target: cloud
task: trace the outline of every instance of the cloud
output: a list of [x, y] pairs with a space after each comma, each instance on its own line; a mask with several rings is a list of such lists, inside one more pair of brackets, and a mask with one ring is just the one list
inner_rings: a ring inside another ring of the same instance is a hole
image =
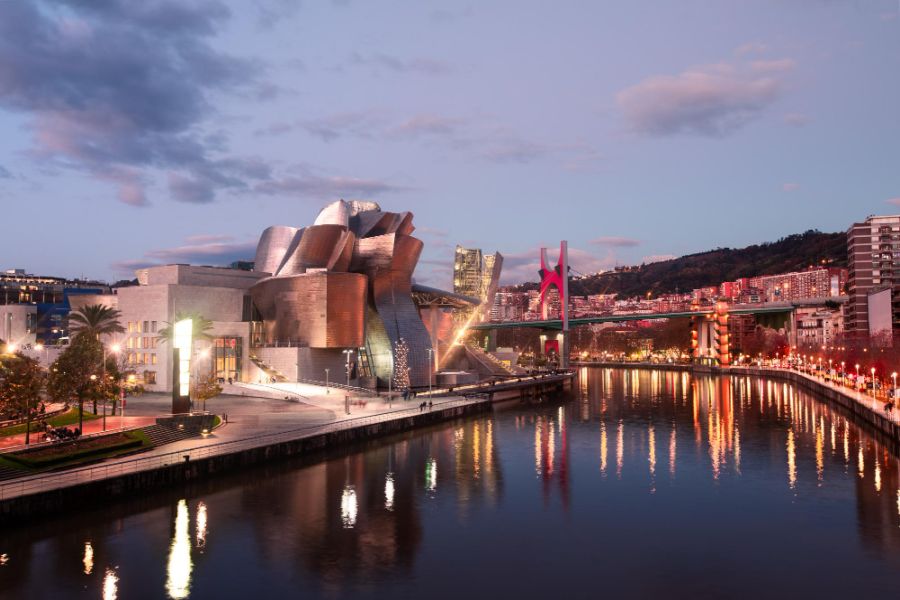
[[11, 178], [12, 174], [5, 168], [1, 165], [0, 166], [0, 178]]
[[886, 200], [886, 203], [889, 204], [896, 206], [900, 206], [900, 197], [895, 197], [897, 198], [893, 198]]
[[410, 139], [415, 139], [424, 136], [449, 136], [455, 134], [464, 121], [460, 119], [451, 118], [430, 114], [418, 114], [389, 128], [386, 133], [388, 137]]
[[[540, 257], [540, 248], [536, 247], [520, 253], [504, 254], [504, 262], [500, 281], [505, 285], [539, 281]], [[582, 273], [592, 273], [607, 270], [616, 264], [615, 256], [611, 252], [601, 259], [590, 252], [569, 246], [569, 263], [572, 270]], [[548, 258], [553, 265], [558, 258], [558, 250], [551, 245], [548, 249]]]
[[193, 202], [210, 200], [217, 190], [244, 186], [246, 174], [230, 170], [235, 164], [214, 155], [223, 148], [202, 130], [205, 121], [214, 112], [209, 101], [212, 93], [253, 87], [260, 65], [226, 55], [214, 49], [210, 41], [230, 17], [230, 10], [218, 0], [133, 2], [126, 0], [87, 2], [72, 0], [37, 0], [33, 2], [0, 2], [0, 108], [27, 114], [34, 141], [32, 153], [39, 160], [86, 172], [117, 187], [120, 201], [135, 206], [147, 205], [146, 188], [155, 169], [183, 171], [179, 177], [169, 177], [175, 200]]
[[783, 119], [786, 124], [791, 125], [796, 127], [800, 127], [804, 126], [810, 122], [811, 118], [807, 115], [800, 113], [788, 113], [784, 115]]
[[168, 264], [197, 264], [217, 266], [225, 266], [237, 260], [252, 260], [255, 254], [257, 242], [251, 241], [237, 242], [231, 236], [214, 235], [196, 235], [187, 237], [184, 245], [171, 248], [148, 250], [141, 259], [127, 260], [116, 262], [111, 265], [112, 269], [120, 273], [126, 273], [137, 269]]
[[448, 63], [438, 60], [427, 58], [402, 59], [383, 53], [375, 53], [371, 55], [365, 55], [355, 52], [349, 57], [349, 64], [353, 66], [369, 67], [377, 71], [388, 71], [396, 73], [418, 73], [433, 76], [449, 74], [452, 70]]
[[368, 198], [390, 193], [406, 192], [411, 188], [392, 184], [380, 180], [341, 176], [325, 176], [314, 173], [311, 169], [304, 167], [299, 169], [300, 175], [276, 178], [263, 182], [256, 186], [255, 191], [269, 195], [290, 195], [319, 200], [332, 200], [338, 198]]
[[722, 63], [691, 68], [677, 75], [654, 76], [617, 93], [617, 102], [632, 129], [639, 133], [654, 136], [686, 134], [720, 137], [734, 132], [752, 121], [780, 97], [784, 86], [784, 75], [794, 67], [793, 60], [784, 59], [767, 61], [753, 61], [750, 65]]
[[765, 44], [757, 42], [750, 42], [752, 43], [747, 43], [740, 46], [735, 50], [735, 54], [742, 57], [747, 55], [756, 54], [762, 54], [766, 52], [768, 48]]
[[800, 185], [799, 183], [784, 183], [782, 186], [783, 191], [786, 192], [793, 192], [799, 190], [801, 186]]
[[379, 111], [358, 111], [352, 112], [338, 113], [317, 119], [304, 121], [299, 125], [310, 134], [327, 142], [333, 141], [346, 135], [352, 135], [363, 138], [371, 138], [375, 136], [377, 131], [384, 127], [385, 119]]
[[558, 158], [565, 169], [575, 171], [593, 168], [602, 157], [591, 145], [583, 141], [566, 144], [541, 142], [523, 137], [511, 128], [477, 119], [447, 116], [430, 113], [419, 113], [406, 118], [398, 118], [385, 110], [372, 110], [338, 113], [295, 123], [276, 123], [257, 131], [255, 135], [279, 135], [300, 127], [308, 133], [326, 142], [332, 142], [345, 137], [353, 137], [366, 140], [400, 142], [426, 142], [438, 144], [478, 159], [503, 164], [525, 164], [547, 157]]
[[611, 236], [603, 236], [590, 241], [591, 244], [600, 246], [615, 247], [635, 247], [640, 245], [640, 240], [625, 237]]

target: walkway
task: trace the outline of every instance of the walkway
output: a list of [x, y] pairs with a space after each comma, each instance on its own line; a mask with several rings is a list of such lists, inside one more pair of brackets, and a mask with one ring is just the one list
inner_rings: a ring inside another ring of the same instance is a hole
[[[0, 499], [7, 499], [158, 468], [188, 460], [196, 460], [307, 437], [338, 430], [354, 428], [411, 416], [421, 412], [417, 402], [394, 402], [389, 406], [382, 402], [380, 411], [375, 411], [378, 404], [377, 398], [375, 403], [349, 415], [342, 414], [328, 423], [309, 422], [300, 426], [286, 427], [284, 422], [262, 422], [251, 414], [229, 416], [228, 424], [217, 429], [208, 436], [181, 441], [150, 450], [137, 456], [110, 459], [96, 465], [49, 474], [36, 474], [0, 483]], [[431, 411], [487, 402], [484, 398], [469, 399], [450, 397], [435, 400]]]

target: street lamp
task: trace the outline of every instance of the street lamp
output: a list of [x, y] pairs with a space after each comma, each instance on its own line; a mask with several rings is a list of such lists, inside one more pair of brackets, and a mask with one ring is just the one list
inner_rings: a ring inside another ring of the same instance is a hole
[[872, 378], [871, 384], [872, 386], [872, 393], [873, 399], [876, 395], [875, 380], [875, 375], [876, 369], [877, 368], [873, 367], [870, 369]]
[[856, 378], [854, 382], [855, 386], [858, 392], [859, 386], [859, 372], [860, 366], [858, 363], [855, 365], [856, 373]]
[[846, 385], [845, 363], [845, 361], [841, 361], [841, 381], [842, 385]]
[[433, 359], [434, 349], [429, 347], [426, 351], [428, 355], [429, 382], [429, 398], [432, 394], [432, 383], [433, 363]]
[[[205, 348], [199, 352], [200, 359], [208, 359], [210, 355], [210, 351], [209, 348]], [[199, 370], [200, 372], [200, 366], [198, 363], [197, 368], [197, 376], [195, 382], [195, 395], [200, 381]], [[206, 413], [206, 398], [204, 394], [202, 411]]]
[[329, 376], [330, 370], [329, 368], [325, 368], [326, 380], [326, 394], [330, 394], [329, 383]]
[[355, 351], [351, 349], [347, 349], [342, 352], [346, 355], [346, 367], [347, 385], [349, 388], [350, 384], [351, 367], [350, 364], [351, 358], [354, 352]]
[[[103, 413], [102, 430], [106, 431], [106, 406], [108, 398], [107, 391], [108, 393], [108, 380], [106, 374], [106, 347], [104, 344], [103, 349], [103, 363], [102, 367], [103, 379], [102, 391], [103, 395], [102, 399]], [[118, 343], [110, 345], [110, 350], [113, 354], [117, 355], [121, 348], [119, 344]]]
[[891, 376], [893, 381], [892, 384], [892, 389], [891, 398], [895, 397], [896, 395], [896, 386], [897, 386], [896, 382], [898, 373], [894, 371]]

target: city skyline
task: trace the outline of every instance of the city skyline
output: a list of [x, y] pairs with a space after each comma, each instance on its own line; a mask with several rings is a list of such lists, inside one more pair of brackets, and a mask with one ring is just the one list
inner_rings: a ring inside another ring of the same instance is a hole
[[[20, 267], [39, 274], [110, 279], [131, 278], [135, 267], [172, 262], [220, 264], [252, 256], [258, 234], [274, 222], [311, 222], [320, 206], [339, 198], [376, 200], [387, 210], [414, 210], [425, 250], [417, 281], [448, 288], [455, 244], [501, 250], [506, 258], [503, 283], [535, 280], [538, 247], [569, 239], [572, 266], [583, 272], [726, 246], [738, 247], [808, 230], [841, 231], [870, 214], [900, 213], [900, 178], [893, 163], [900, 152], [895, 106], [900, 104], [900, 7], [892, 0], [855, 5], [809, 1], [794, 4], [729, 2], [710, 7], [696, 2], [579, 8], [503, 2], [467, 7], [436, 3], [385, 10], [350, 1], [313, 5], [284, 2], [161, 2], [141, 7], [114, 1], [91, 7], [62, 1], [0, 4], [0, 203], [8, 224], [0, 243], [5, 268]], [[37, 237], [29, 222], [53, 232]]]

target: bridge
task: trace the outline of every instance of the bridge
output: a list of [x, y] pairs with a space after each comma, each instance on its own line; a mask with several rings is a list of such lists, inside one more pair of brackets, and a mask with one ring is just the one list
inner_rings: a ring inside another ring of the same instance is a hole
[[[486, 322], [469, 325], [468, 331], [488, 331], [488, 347], [496, 346], [496, 332], [503, 329], [530, 328], [542, 330], [541, 341], [542, 353], [558, 353], [561, 367], [567, 367], [569, 359], [569, 332], [571, 327], [592, 324], [684, 318], [691, 319], [692, 333], [692, 356], [695, 361], [724, 366], [730, 365], [731, 359], [729, 320], [731, 316], [754, 315], [759, 324], [776, 329], [786, 329], [792, 346], [797, 342], [794, 338], [796, 330], [796, 309], [801, 306], [814, 306], [834, 302], [835, 298], [811, 298], [799, 301], [745, 305], [737, 304], [733, 305], [720, 300], [712, 306], [677, 312], [615, 314], [570, 318], [569, 313], [568, 259], [567, 242], [563, 241], [560, 248], [560, 257], [557, 265], [550, 268], [547, 260], [546, 249], [541, 249], [541, 296], [542, 320], [507, 322]], [[561, 314], [559, 319], [548, 319], [548, 305], [546, 296], [551, 287], [556, 287], [560, 297]]]
[[[712, 307], [690, 311], [653, 313], [640, 313], [601, 315], [569, 319], [569, 327], [584, 325], [682, 318], [694, 318], [700, 316], [710, 316], [715, 313]], [[485, 322], [468, 327], [469, 331], [484, 331], [519, 328], [535, 328], [545, 330], [562, 330], [564, 322], [560, 319], [543, 320]], [[762, 305], [734, 305], [729, 308], [728, 315], [791, 315], [798, 306], [793, 303], [779, 303]]]

